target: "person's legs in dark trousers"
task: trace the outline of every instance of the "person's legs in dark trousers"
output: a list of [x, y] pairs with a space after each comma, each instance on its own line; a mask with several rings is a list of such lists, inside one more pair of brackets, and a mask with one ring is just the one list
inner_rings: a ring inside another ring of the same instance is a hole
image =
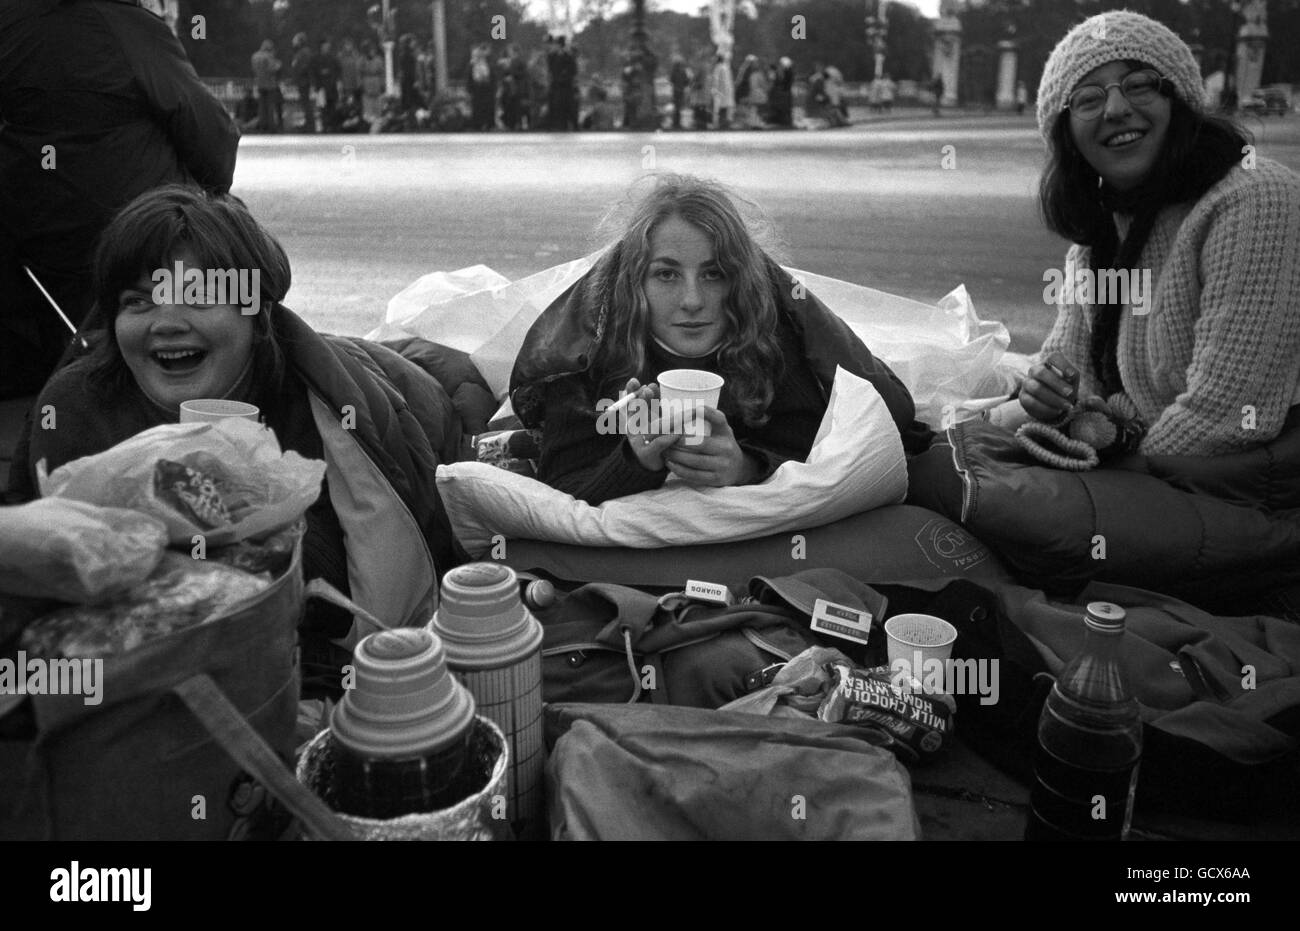
[[552, 85], [548, 90], [547, 105], [544, 126], [549, 131], [556, 131], [560, 129], [563, 116], [560, 101], [561, 95], [558, 88]]
[[265, 88], [258, 88], [258, 116], [257, 129], [262, 132], [271, 132], [274, 128], [274, 90]]
[[322, 132], [337, 132], [337, 122], [338, 96], [337, 91], [327, 90], [321, 116]]
[[298, 95], [302, 113], [302, 124], [301, 128], [303, 132], [312, 133], [316, 132], [316, 116], [314, 99], [309, 85], [298, 85]]
[[685, 97], [684, 90], [680, 89], [674, 88], [672, 96], [673, 117], [672, 118], [672, 128], [676, 129], [680, 129], [682, 124], [681, 120]]
[[578, 109], [576, 98], [577, 90], [569, 86], [564, 86], [559, 89], [558, 95], [559, 119], [558, 130], [566, 132], [578, 129], [577, 120]]

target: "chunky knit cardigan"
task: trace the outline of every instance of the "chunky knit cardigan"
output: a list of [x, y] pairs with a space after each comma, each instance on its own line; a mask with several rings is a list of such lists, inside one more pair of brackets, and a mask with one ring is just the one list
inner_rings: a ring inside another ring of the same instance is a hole
[[[1153, 294], [1146, 296], [1143, 315], [1125, 307], [1118, 333], [1118, 363], [1123, 387], [1150, 428], [1139, 450], [1145, 454], [1215, 455], [1254, 447], [1277, 437], [1289, 409], [1300, 397], [1300, 174], [1261, 158], [1255, 168], [1236, 167], [1196, 202], [1166, 207], [1157, 218], [1136, 267], [1150, 269]], [[1081, 370], [1080, 396], [1100, 393], [1099, 378], [1091, 366], [1089, 346], [1094, 307], [1063, 303], [1039, 358], [1060, 351]], [[1090, 249], [1076, 244], [1066, 254], [1065, 281], [1089, 266]]]

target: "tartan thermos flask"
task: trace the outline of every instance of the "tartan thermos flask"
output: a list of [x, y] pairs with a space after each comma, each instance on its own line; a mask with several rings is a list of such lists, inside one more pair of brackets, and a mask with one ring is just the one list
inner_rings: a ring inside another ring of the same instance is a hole
[[444, 576], [438, 610], [433, 617], [432, 628], [445, 644], [448, 665], [474, 697], [480, 713], [497, 724], [505, 736], [510, 749], [510, 766], [507, 776], [507, 816], [518, 833], [527, 834], [530, 827], [538, 826], [542, 817], [544, 748], [543, 741], [541, 649], [543, 628], [520, 600], [518, 578], [512, 569], [497, 563], [474, 563], [453, 569]]

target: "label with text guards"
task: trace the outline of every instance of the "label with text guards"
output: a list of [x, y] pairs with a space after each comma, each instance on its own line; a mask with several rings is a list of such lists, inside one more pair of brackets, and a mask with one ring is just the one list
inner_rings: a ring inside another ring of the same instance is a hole
[[696, 600], [724, 606], [730, 606], [735, 602], [729, 589], [724, 585], [716, 583], [694, 580], [688, 580], [684, 592], [687, 597]]
[[811, 623], [811, 627], [814, 631], [862, 644], [867, 644], [873, 618], [873, 614], [818, 598], [815, 603]]

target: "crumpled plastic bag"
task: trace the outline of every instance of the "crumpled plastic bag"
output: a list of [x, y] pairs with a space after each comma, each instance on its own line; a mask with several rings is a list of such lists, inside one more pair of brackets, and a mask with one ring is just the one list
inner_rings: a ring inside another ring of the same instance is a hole
[[[848, 282], [790, 268], [790, 273], [847, 323], [875, 355], [887, 362], [913, 394], [919, 419], [936, 428], [945, 428], [1004, 401], [1028, 369], [1029, 357], [1008, 351], [1010, 336], [1004, 324], [979, 319], [965, 287], [960, 285], [934, 306]], [[484, 265], [426, 275], [391, 299], [384, 322], [367, 336], [373, 340], [415, 335], [471, 352], [471, 358], [499, 400], [505, 397], [516, 356], [529, 328], [551, 302], [587, 272], [599, 256], [600, 251], [512, 282]]]
[[808, 648], [791, 659], [777, 672], [769, 685], [734, 700], [718, 710], [735, 711], [776, 717], [816, 717], [820, 706], [835, 684], [835, 677], [829, 667], [835, 664], [853, 664], [840, 650], [815, 646]]
[[[190, 547], [198, 535], [210, 548], [262, 536], [294, 523], [318, 497], [326, 463], [307, 459], [292, 451], [282, 453], [274, 433], [256, 423], [234, 417], [215, 422], [160, 425], [128, 439], [106, 451], [69, 462], [48, 475], [38, 465], [38, 479], [42, 495], [72, 499], [108, 507], [128, 508], [149, 514], [164, 523], [171, 543]], [[217, 498], [224, 490], [238, 509], [212, 508], [207, 485], [199, 498], [204, 506], [178, 506], [175, 494], [161, 494], [155, 482], [160, 462], [184, 465], [216, 482]], [[202, 520], [202, 514], [220, 518], [212, 523]]]
[[96, 505], [64, 498], [44, 498], [22, 505], [0, 509], [0, 593], [35, 598], [91, 603], [120, 595], [149, 576], [161, 561], [167, 542], [167, 529], [161, 520], [137, 511]]

